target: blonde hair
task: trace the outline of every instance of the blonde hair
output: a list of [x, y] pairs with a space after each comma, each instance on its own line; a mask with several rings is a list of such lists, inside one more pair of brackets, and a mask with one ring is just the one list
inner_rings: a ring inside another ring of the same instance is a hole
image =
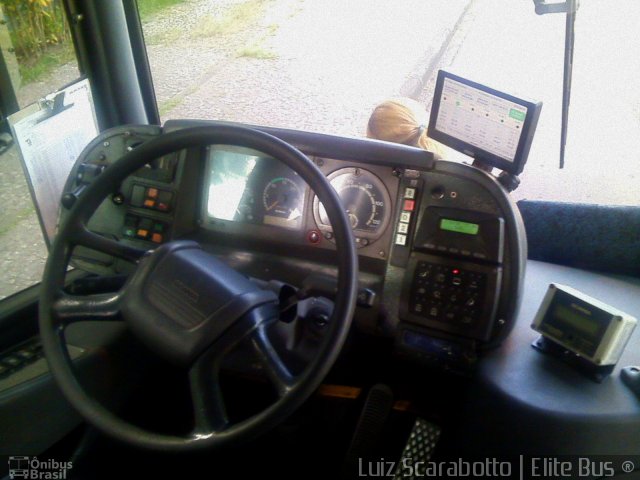
[[386, 101], [376, 106], [370, 117], [367, 128], [367, 137], [382, 140], [414, 146], [442, 155], [443, 153], [441, 146], [428, 137], [426, 126], [428, 122], [427, 114], [424, 108], [417, 102], [409, 98], [399, 98]]

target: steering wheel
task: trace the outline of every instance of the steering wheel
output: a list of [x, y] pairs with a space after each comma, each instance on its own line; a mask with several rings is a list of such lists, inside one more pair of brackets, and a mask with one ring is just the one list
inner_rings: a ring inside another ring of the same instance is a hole
[[[299, 150], [277, 138], [257, 130], [234, 126], [205, 126], [184, 129], [160, 135], [129, 152], [108, 167], [84, 192], [61, 225], [51, 248], [44, 272], [39, 303], [39, 324], [43, 349], [54, 377], [67, 399], [87, 421], [105, 433], [136, 446], [164, 450], [184, 450], [225, 445], [257, 435], [278, 424], [303, 403], [318, 387], [336, 360], [349, 331], [357, 294], [357, 255], [348, 219], [336, 193], [320, 170]], [[89, 231], [87, 223], [102, 201], [128, 176], [147, 163], [178, 150], [209, 146], [213, 144], [227, 144], [255, 149], [281, 161], [301, 176], [325, 206], [336, 240], [338, 279], [336, 298], [325, 336], [314, 357], [301, 372], [294, 372], [274, 347], [267, 334], [267, 326], [278, 319], [278, 299], [274, 293], [264, 290], [205, 251], [194, 241], [172, 241], [150, 252], [123, 244]], [[187, 368], [196, 425], [190, 434], [182, 436], [161, 434], [146, 430], [124, 421], [108, 410], [86, 392], [75, 377], [64, 339], [64, 328], [71, 323], [86, 320], [122, 320], [155, 354]], [[221, 361], [240, 341], [251, 345], [279, 395], [276, 401], [253, 417], [234, 423], [228, 420], [219, 379]], [[138, 264], [137, 268], [118, 292], [83, 296], [65, 293], [63, 289], [68, 262], [74, 246], [83, 246]]]

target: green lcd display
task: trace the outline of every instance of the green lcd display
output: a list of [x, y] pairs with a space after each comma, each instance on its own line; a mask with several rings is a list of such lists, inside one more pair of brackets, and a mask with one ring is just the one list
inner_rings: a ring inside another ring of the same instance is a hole
[[440, 219], [440, 227], [442, 230], [465, 234], [472, 235], [477, 235], [479, 230], [479, 225], [477, 224], [460, 221], [456, 220], [448, 219]]
[[580, 314], [573, 310], [562, 304], [558, 304], [553, 311], [553, 316], [557, 319], [581, 333], [588, 335], [591, 337], [596, 337], [600, 328], [599, 324], [596, 319], [591, 318], [584, 314]]

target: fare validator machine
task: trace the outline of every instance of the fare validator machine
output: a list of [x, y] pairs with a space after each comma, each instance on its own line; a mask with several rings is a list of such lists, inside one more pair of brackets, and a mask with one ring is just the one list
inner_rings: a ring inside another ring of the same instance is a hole
[[[501, 291], [505, 280], [504, 269], [509, 260], [505, 258], [505, 220], [500, 212], [476, 208], [472, 202], [445, 202], [433, 197], [433, 191], [430, 199], [426, 194], [422, 203], [425, 207], [416, 226], [402, 291], [400, 317], [408, 326], [402, 334], [400, 345], [420, 352], [421, 358], [451, 370], [468, 371], [475, 365], [477, 345], [490, 343], [494, 334]], [[517, 176], [524, 169], [542, 105], [506, 94], [444, 71], [439, 70], [428, 129], [431, 138], [474, 158], [473, 165], [488, 173], [495, 167], [503, 171], [498, 180], [509, 192], [519, 183]], [[421, 330], [430, 333], [421, 336]]]

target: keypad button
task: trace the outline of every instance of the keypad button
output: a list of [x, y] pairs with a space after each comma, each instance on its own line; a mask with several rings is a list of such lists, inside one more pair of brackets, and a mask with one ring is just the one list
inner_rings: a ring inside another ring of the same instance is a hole
[[404, 234], [408, 233], [408, 224], [406, 223], [399, 223], [398, 226], [398, 233], [400, 233]]
[[467, 325], [472, 324], [473, 322], [473, 317], [469, 315], [463, 315], [460, 320], [461, 323]]
[[[419, 316], [457, 326], [467, 328], [477, 322], [482, 314], [482, 293], [487, 275], [481, 273], [463, 270], [449, 265], [432, 264], [426, 261], [418, 261], [415, 271], [410, 300], [410, 311]], [[416, 309], [416, 305], [420, 305], [418, 312]]]
[[26, 349], [25, 349], [18, 351], [15, 355], [25, 360], [29, 360], [33, 359], [36, 355], [36, 353], [32, 352], [33, 351]]
[[15, 368], [21, 365], [23, 362], [20, 358], [14, 355], [10, 355], [2, 359], [2, 363], [6, 366], [10, 368]]
[[402, 212], [400, 216], [400, 222], [407, 223], [409, 223], [411, 218], [411, 213], [409, 212]]
[[402, 246], [406, 245], [406, 239], [407, 239], [406, 235], [398, 234], [396, 235], [396, 239], [395, 241], [396, 245], [400, 245]]

